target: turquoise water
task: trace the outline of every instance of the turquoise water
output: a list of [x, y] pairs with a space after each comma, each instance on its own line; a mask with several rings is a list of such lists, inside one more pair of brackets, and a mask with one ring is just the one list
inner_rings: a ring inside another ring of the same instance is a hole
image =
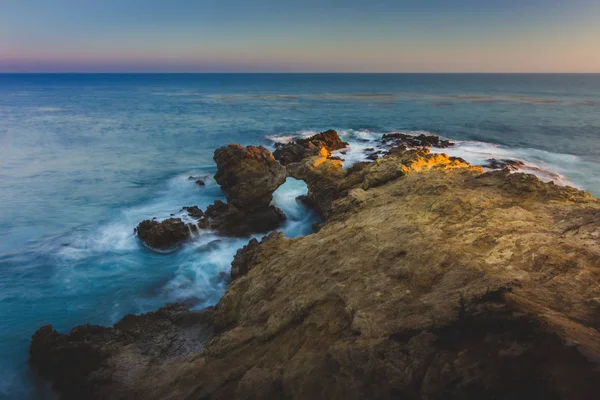
[[[544, 179], [577, 186], [600, 196], [600, 75], [429, 75], [425, 74], [371, 75], [332, 75], [216, 74], [212, 75], [0, 75], [0, 398], [42, 398], [48, 394], [44, 386], [31, 375], [27, 366], [27, 351], [30, 335], [42, 324], [51, 323], [62, 332], [79, 323], [112, 324], [128, 313], [144, 313], [172, 301], [187, 301], [199, 308], [216, 303], [224, 291], [223, 273], [227, 273], [233, 255], [248, 239], [227, 239], [206, 233], [178, 252], [160, 256], [138, 245], [132, 230], [143, 218], [165, 218], [184, 206], [197, 205], [203, 208], [223, 195], [212, 178], [204, 188], [198, 187], [187, 177], [215, 174], [212, 156], [214, 148], [231, 142], [272, 146], [274, 141], [282, 141], [335, 127], [352, 146], [346, 162], [362, 159], [362, 148], [373, 146], [373, 140], [390, 131], [428, 131], [459, 141], [452, 153], [477, 163], [491, 157], [519, 158]], [[315, 217], [293, 200], [306, 189], [302, 182], [290, 181], [276, 193], [275, 200], [290, 218], [283, 231], [291, 237], [308, 233]]]

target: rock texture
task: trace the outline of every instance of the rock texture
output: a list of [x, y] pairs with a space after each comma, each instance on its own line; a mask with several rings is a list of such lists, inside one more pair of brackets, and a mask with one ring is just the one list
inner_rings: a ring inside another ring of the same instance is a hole
[[233, 144], [215, 150], [214, 157], [218, 170], [215, 179], [225, 194], [229, 203], [242, 211], [247, 213], [266, 208], [271, 204], [273, 192], [286, 181], [286, 170], [280, 163], [276, 161], [271, 152], [262, 146], [250, 146], [244, 147]]
[[[600, 284], [600, 201], [577, 189], [543, 183], [534, 176], [501, 170], [488, 173], [461, 160], [419, 149], [395, 152], [372, 163], [362, 163], [344, 172], [337, 161], [315, 155], [288, 166], [288, 172], [307, 180], [311, 200], [327, 218], [317, 233], [292, 240], [274, 233], [239, 250], [232, 264], [232, 284], [210, 315], [213, 336], [204, 348], [184, 356], [144, 358], [138, 351], [128, 351], [139, 345], [115, 338], [103, 359], [85, 347], [105, 336], [101, 327], [84, 338], [71, 333], [66, 340], [45, 326], [33, 336], [31, 360], [67, 399], [84, 392], [88, 398], [201, 399], [592, 399], [600, 392]], [[70, 372], [80, 356], [94, 361], [78, 372], [76, 384]], [[149, 328], [145, 334], [162, 336], [160, 328]]]
[[76, 326], [68, 335], [59, 333], [50, 325], [43, 326], [33, 336], [30, 349], [30, 361], [39, 375], [53, 382], [53, 389], [61, 393], [63, 399], [137, 398], [134, 389], [126, 394], [120, 388], [127, 387], [132, 389], [136, 382], [143, 378], [143, 374], [159, 360], [164, 363], [192, 354], [200, 350], [212, 333], [212, 323], [211, 308], [198, 312], [190, 312], [186, 306], [179, 304], [172, 304], [152, 313], [144, 314], [139, 316], [127, 315], [111, 328], [89, 325]]
[[507, 168], [512, 171], [515, 171], [523, 168], [525, 165], [524, 161], [509, 159], [488, 159], [486, 164], [483, 165], [483, 167], [491, 169], [503, 169]]
[[136, 229], [137, 234], [139, 239], [143, 241], [150, 248], [158, 250], [165, 251], [173, 249], [190, 239], [192, 234], [190, 226], [179, 218], [170, 218], [161, 222], [154, 220], [146, 220], [141, 222]]
[[[261, 233], [276, 229], [286, 218], [283, 212], [270, 204], [275, 190], [285, 182], [287, 175], [285, 167], [275, 160], [271, 152], [263, 147], [250, 146], [244, 147], [233, 144], [216, 149], [214, 157], [218, 170], [215, 177], [227, 198], [228, 202], [217, 201], [204, 212], [196, 206], [185, 207], [179, 212], [185, 212], [195, 222], [185, 222], [180, 218], [171, 218], [163, 221], [147, 220], [141, 222], [135, 230], [139, 239], [151, 249], [162, 251], [172, 250], [191, 239], [198, 229], [211, 229], [223, 235], [232, 236], [246, 236], [252, 233]], [[197, 179], [190, 176], [190, 180]]]
[[382, 143], [388, 147], [396, 147], [411, 148], [424, 147], [447, 148], [455, 144], [447, 140], [441, 140], [439, 136], [433, 135], [426, 135], [424, 134], [414, 135], [403, 133], [390, 133], [388, 134], [384, 134], [382, 138]]
[[319, 155], [329, 157], [332, 151], [342, 149], [348, 146], [348, 143], [342, 141], [335, 130], [331, 129], [308, 138], [297, 140], [291, 143], [285, 144], [277, 143], [275, 146], [274, 156], [281, 164], [286, 165], [300, 161], [306, 157]]

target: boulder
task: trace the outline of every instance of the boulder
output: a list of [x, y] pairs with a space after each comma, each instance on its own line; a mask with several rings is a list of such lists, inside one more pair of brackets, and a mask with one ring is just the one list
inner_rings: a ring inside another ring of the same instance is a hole
[[240, 210], [247, 213], [262, 209], [268, 208], [272, 200], [273, 193], [286, 179], [286, 170], [280, 163], [276, 161], [271, 152], [262, 146], [249, 146], [245, 147], [235, 144], [231, 144], [215, 150], [214, 157], [218, 170], [215, 179], [227, 197], [228, 203]]
[[145, 243], [149, 247], [156, 250], [165, 251], [174, 249], [191, 238], [191, 229], [189, 225], [184, 222], [179, 218], [170, 218], [163, 221], [149, 220], [142, 221], [135, 230], [139, 239]]
[[328, 157], [332, 151], [342, 149], [348, 146], [348, 143], [342, 141], [335, 130], [331, 129], [304, 139], [299, 139], [293, 142], [285, 144], [279, 143], [275, 145], [276, 149], [273, 154], [276, 159], [284, 165], [298, 162], [307, 157], [319, 155]]

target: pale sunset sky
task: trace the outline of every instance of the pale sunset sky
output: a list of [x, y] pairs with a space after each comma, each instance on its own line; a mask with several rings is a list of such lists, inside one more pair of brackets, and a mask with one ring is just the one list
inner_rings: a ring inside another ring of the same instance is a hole
[[600, 72], [600, 0], [296, 0], [0, 0], [0, 72]]

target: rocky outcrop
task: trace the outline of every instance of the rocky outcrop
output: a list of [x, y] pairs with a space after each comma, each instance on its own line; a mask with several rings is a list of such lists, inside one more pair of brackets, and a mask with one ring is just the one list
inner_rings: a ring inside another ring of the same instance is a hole
[[260, 242], [256, 239], [251, 239], [248, 244], [238, 250], [231, 265], [231, 281], [235, 280], [247, 274], [252, 267], [252, 266], [269, 259], [268, 258], [273, 254], [268, 250], [274, 248], [269, 243], [281, 241], [284, 237], [282, 232], [273, 232], [263, 238]]
[[152, 249], [166, 251], [173, 249], [190, 239], [192, 234], [190, 226], [179, 218], [170, 218], [163, 221], [151, 220], [142, 221], [137, 227], [135, 231], [139, 239]]
[[170, 218], [164, 221], [148, 220], [141, 222], [135, 230], [139, 239], [152, 249], [162, 251], [171, 250], [191, 239], [198, 229], [211, 229], [225, 236], [246, 236], [252, 233], [261, 233], [276, 229], [286, 217], [282, 211], [270, 204], [275, 190], [285, 182], [287, 175], [285, 167], [276, 161], [270, 151], [263, 147], [250, 146], [246, 147], [233, 144], [215, 150], [214, 158], [218, 169], [215, 179], [220, 185], [227, 198], [228, 202], [217, 201], [204, 212], [196, 206], [183, 208], [180, 213], [185, 212], [195, 222], [186, 222], [179, 218]]
[[212, 335], [212, 309], [191, 313], [186, 305], [172, 304], [151, 313], [140, 315], [127, 315], [111, 328], [89, 325], [76, 326], [68, 335], [57, 332], [51, 325], [43, 326], [33, 335], [30, 350], [30, 361], [39, 375], [53, 382], [53, 389], [61, 393], [61, 397], [67, 399], [95, 399], [104, 398], [121, 399], [137, 397], [135, 386], [151, 368], [157, 360], [164, 363], [198, 352]]
[[299, 139], [293, 142], [285, 144], [279, 143], [275, 144], [276, 149], [273, 154], [275, 158], [283, 165], [299, 162], [307, 157], [314, 156], [320, 156], [329, 157], [332, 151], [342, 149], [348, 146], [348, 143], [342, 141], [335, 130], [329, 130], [304, 139]]
[[214, 159], [218, 169], [215, 179], [225, 194], [229, 203], [244, 212], [249, 213], [269, 207], [273, 193], [286, 179], [286, 170], [280, 163], [276, 161], [271, 152], [262, 146], [251, 146], [243, 147], [239, 145], [231, 144], [215, 150]]
[[[534, 176], [501, 170], [486, 173], [458, 158], [432, 153], [427, 149], [404, 150], [344, 171], [338, 161], [315, 155], [288, 166], [288, 174], [307, 180], [310, 200], [327, 215], [318, 233], [290, 240], [274, 233], [259, 242], [254, 240], [238, 252], [232, 264], [232, 283], [215, 308], [209, 310], [214, 335], [203, 349], [168, 358], [142, 356], [135, 341], [123, 347], [105, 345], [107, 355], [97, 356], [83, 344], [97, 342], [107, 334], [102, 329], [83, 338], [71, 333], [66, 347], [48, 327], [35, 334], [32, 344], [32, 362], [42, 371], [53, 362], [75, 362], [75, 353], [92, 361], [74, 378], [68, 370], [54, 366], [46, 375], [67, 398], [73, 393], [84, 393], [90, 398], [200, 399], [262, 398], [331, 399], [528, 399], [533, 398], [594, 399], [600, 389], [600, 285], [600, 201], [580, 190], [544, 183]], [[162, 337], [159, 327], [149, 327], [145, 333]]]
[[415, 135], [403, 133], [394, 133], [384, 134], [381, 141], [387, 148], [400, 147], [405, 149], [408, 148], [430, 147], [439, 148], [447, 148], [452, 146], [455, 144], [447, 140], [441, 140], [439, 136], [435, 135], [427, 135], [423, 134]]

